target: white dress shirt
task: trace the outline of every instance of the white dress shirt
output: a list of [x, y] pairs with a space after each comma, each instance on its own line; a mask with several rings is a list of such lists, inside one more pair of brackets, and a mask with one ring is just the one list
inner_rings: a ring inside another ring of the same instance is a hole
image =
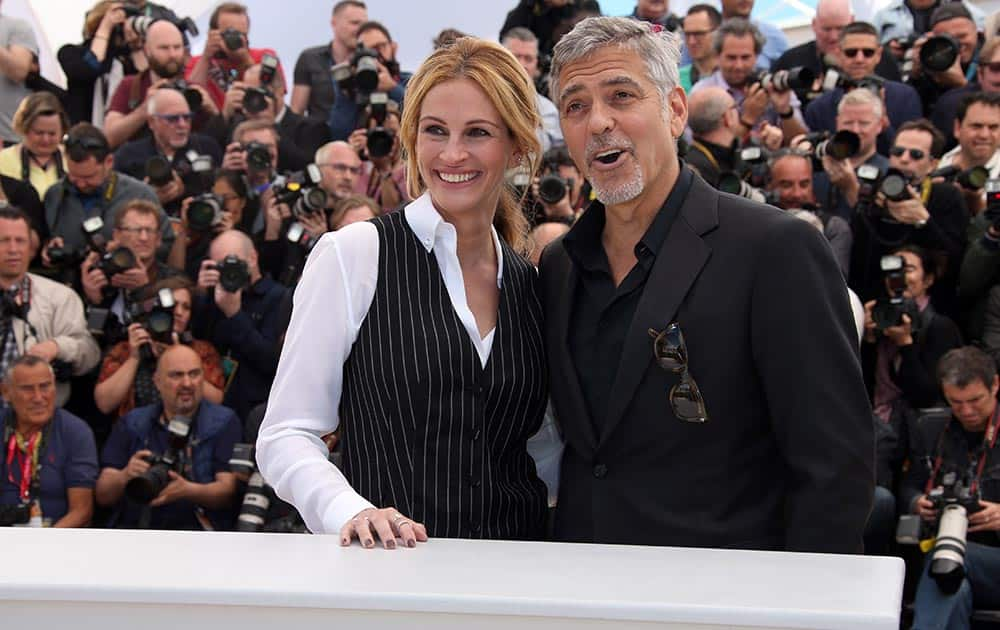
[[[257, 461], [263, 475], [279, 497], [295, 506], [312, 532], [337, 534], [346, 522], [363, 509], [375, 507], [352, 488], [340, 470], [328, 460], [328, 451], [321, 437], [337, 429], [343, 381], [343, 367], [374, 298], [378, 276], [379, 240], [375, 225], [363, 221], [324, 235], [311, 253], [294, 296], [294, 308], [257, 442]], [[484, 366], [491, 352], [495, 329], [482, 338], [467, 300], [462, 272], [457, 255], [457, 231], [440, 217], [427, 193], [406, 206], [406, 222], [429, 253], [433, 251], [451, 302]], [[563, 445], [551, 413], [547, 413], [541, 429], [529, 442], [528, 449], [536, 463], [536, 470], [549, 489], [550, 505], [557, 490], [559, 466]], [[496, 230], [491, 230], [498, 261], [497, 282], [500, 287], [504, 268], [502, 251]]]

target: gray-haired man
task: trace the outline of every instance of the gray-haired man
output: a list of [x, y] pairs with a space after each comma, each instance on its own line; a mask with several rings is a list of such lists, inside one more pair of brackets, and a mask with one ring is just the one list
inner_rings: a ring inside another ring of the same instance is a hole
[[858, 552], [873, 493], [873, 440], [871, 414], [857, 356], [856, 333], [843, 278], [821, 233], [778, 210], [717, 192], [681, 164], [675, 146], [688, 117], [687, 100], [678, 83], [678, 42], [674, 36], [629, 19], [593, 18], [582, 21], [554, 49], [551, 91], [570, 153], [598, 197], [565, 237], [546, 248], [541, 261], [552, 399], [566, 439], [555, 527], [556, 538], [567, 541], [772, 549], [825, 552]]

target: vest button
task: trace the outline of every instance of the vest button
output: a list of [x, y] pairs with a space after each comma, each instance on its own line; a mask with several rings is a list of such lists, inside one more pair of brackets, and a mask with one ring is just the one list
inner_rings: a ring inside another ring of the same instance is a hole
[[476, 427], [472, 436], [472, 441], [477, 441], [480, 437], [481, 433], [481, 429], [478, 427]]
[[594, 477], [598, 479], [602, 479], [606, 477], [608, 471], [608, 467], [604, 464], [596, 464], [593, 469], [593, 473]]

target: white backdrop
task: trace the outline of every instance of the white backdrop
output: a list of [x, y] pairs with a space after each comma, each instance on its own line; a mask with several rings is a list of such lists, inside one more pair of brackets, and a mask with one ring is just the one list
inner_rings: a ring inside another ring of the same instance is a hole
[[[507, 12], [518, 0], [366, 0], [370, 17], [384, 23], [399, 43], [399, 56], [403, 69], [413, 71], [431, 50], [431, 40], [442, 28], [453, 27], [477, 36], [496, 39]], [[329, 20], [334, 0], [242, 0], [251, 8], [251, 46], [275, 48], [289, 76], [302, 48], [329, 42], [331, 35]], [[41, 48], [41, 66], [43, 75], [61, 85], [66, 85], [54, 54], [64, 43], [80, 42], [84, 14], [94, 4], [94, 0], [2, 0], [3, 13], [27, 19], [33, 26]], [[793, 16], [779, 21], [781, 26], [790, 27], [807, 23], [816, 0], [758, 0], [755, 13], [766, 19], [771, 15]], [[165, 4], [181, 16], [191, 16], [204, 34], [207, 30], [207, 20], [217, 0], [166, 0]], [[890, 0], [853, 0], [857, 19], [866, 19]], [[602, 0], [601, 5], [606, 14], [626, 14], [634, 5], [634, 0]], [[681, 15], [690, 4], [701, 0], [673, 0], [671, 9]], [[975, 0], [988, 14], [1000, 0]], [[203, 36], [192, 41], [194, 53], [201, 53]], [[792, 34], [793, 44], [804, 35], [811, 36], [811, 32]], [[708, 0], [717, 5], [717, 0]]]

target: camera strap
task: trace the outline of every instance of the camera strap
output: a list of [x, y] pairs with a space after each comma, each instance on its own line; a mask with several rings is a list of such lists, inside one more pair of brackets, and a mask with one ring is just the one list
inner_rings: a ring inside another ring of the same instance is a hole
[[[987, 426], [984, 438], [973, 458], [978, 460], [976, 464], [976, 473], [970, 485], [970, 490], [973, 494], [977, 493], [980, 478], [985, 467], [986, 460], [990, 451], [995, 447], [1000, 429], [998, 425], [998, 417], [1000, 417], [1000, 404], [998, 404]], [[937, 451], [932, 473], [927, 482], [925, 489], [925, 494], [929, 494], [932, 489], [943, 464], [943, 448], [944, 440], [952, 423], [948, 423], [938, 440]]]
[[[22, 143], [21, 150], [21, 181], [30, 182], [30, 171], [31, 161], [35, 158]], [[57, 149], [50, 158], [56, 169], [57, 179], [62, 179], [65, 174], [63, 167], [63, 159], [60, 151]], [[43, 171], [47, 171], [49, 167], [43, 167], [39, 164]]]
[[717, 170], [722, 170], [717, 160], [710, 150], [697, 140], [692, 140], [691, 146], [696, 149], [703, 154], [706, 158], [713, 166]]
[[[18, 496], [22, 503], [26, 504], [31, 503], [33, 496], [38, 494], [40, 464], [39, 463], [47, 445], [49, 429], [51, 425], [51, 420], [42, 430], [38, 431], [30, 438], [26, 439], [17, 433], [14, 423], [14, 412], [10, 409], [5, 429], [5, 435], [7, 443], [7, 455], [6, 462], [8, 473], [8, 481], [13, 485], [18, 485]], [[15, 481], [14, 476], [15, 467], [21, 470], [20, 481]]]

